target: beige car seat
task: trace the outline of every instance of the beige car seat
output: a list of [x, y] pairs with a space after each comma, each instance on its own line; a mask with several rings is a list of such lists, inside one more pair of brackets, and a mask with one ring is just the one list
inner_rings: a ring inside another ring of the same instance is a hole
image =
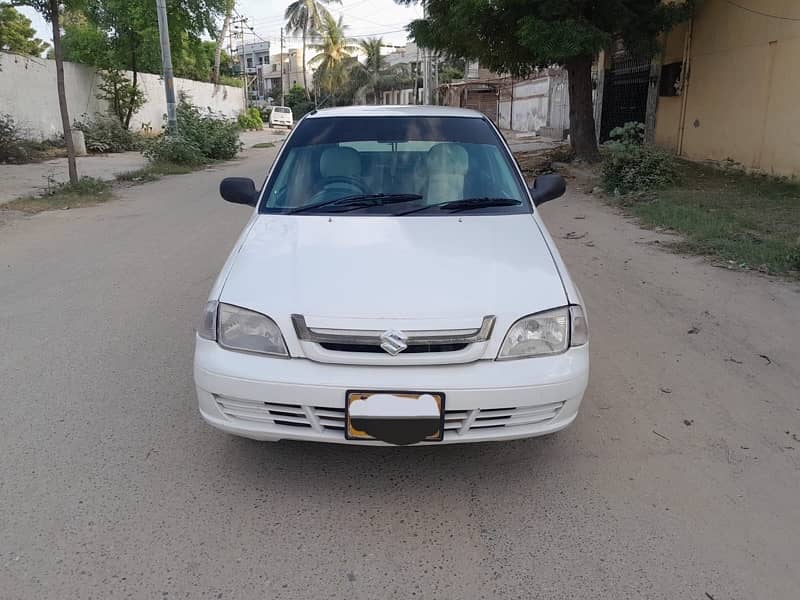
[[465, 181], [469, 166], [469, 157], [467, 151], [458, 143], [440, 143], [430, 148], [427, 154], [425, 162], [427, 173], [427, 183], [424, 193], [426, 202], [430, 204], [453, 201], [464, 198]]

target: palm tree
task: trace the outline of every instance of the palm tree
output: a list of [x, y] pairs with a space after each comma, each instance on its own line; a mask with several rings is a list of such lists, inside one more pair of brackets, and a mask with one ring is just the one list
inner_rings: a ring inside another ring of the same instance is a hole
[[330, 14], [326, 14], [320, 29], [321, 42], [310, 46], [320, 52], [308, 62], [318, 66], [318, 75], [321, 85], [325, 89], [333, 96], [334, 90], [342, 88], [346, 82], [349, 74], [348, 67], [353, 54], [358, 48], [350, 38], [346, 37], [345, 32], [347, 28], [343, 23], [342, 16], [337, 22]]
[[369, 89], [372, 91], [374, 103], [378, 105], [378, 97], [377, 92], [380, 82], [385, 60], [381, 53], [383, 42], [382, 38], [370, 38], [359, 41], [360, 50], [365, 53], [366, 57], [365, 63], [363, 67], [367, 75], [367, 80], [363, 90]]
[[307, 97], [310, 98], [306, 70], [306, 46], [309, 35], [318, 31], [323, 25], [326, 18], [331, 16], [323, 4], [337, 3], [341, 5], [341, 0], [294, 0], [286, 9], [284, 17], [287, 22], [287, 28], [291, 34], [302, 36], [302, 56], [304, 85]]

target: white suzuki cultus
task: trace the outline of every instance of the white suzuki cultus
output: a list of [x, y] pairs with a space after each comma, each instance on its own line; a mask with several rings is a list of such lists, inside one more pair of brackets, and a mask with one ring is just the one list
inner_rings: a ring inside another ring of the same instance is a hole
[[358, 444], [433, 444], [515, 439], [557, 432], [575, 420], [587, 383], [589, 370], [588, 329], [583, 301], [535, 207], [564, 193], [565, 183], [559, 175], [539, 176], [530, 190], [498, 130], [480, 113], [451, 107], [378, 107], [324, 109], [304, 117], [286, 140], [260, 191], [250, 179], [226, 178], [219, 187], [225, 200], [256, 207], [213, 287], [197, 333], [194, 373], [201, 415], [211, 425], [229, 433], [259, 440], [287, 439]]

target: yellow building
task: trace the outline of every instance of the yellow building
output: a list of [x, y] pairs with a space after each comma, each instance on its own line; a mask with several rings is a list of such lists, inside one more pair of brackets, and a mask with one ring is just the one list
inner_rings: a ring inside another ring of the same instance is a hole
[[800, 0], [700, 0], [692, 20], [677, 27], [666, 36], [662, 58], [662, 79], [656, 112], [655, 142], [686, 158], [701, 160], [734, 160], [749, 169], [782, 175], [800, 175]]

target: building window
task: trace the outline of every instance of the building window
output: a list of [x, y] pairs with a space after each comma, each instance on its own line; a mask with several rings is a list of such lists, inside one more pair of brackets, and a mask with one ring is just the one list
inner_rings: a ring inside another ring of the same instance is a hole
[[659, 88], [659, 96], [665, 97], [675, 96], [679, 96], [681, 92], [683, 63], [681, 62], [667, 64], [662, 66]]
[[247, 69], [248, 68], [252, 68], [253, 64], [252, 63], [252, 58], [248, 57], [246, 60]]

